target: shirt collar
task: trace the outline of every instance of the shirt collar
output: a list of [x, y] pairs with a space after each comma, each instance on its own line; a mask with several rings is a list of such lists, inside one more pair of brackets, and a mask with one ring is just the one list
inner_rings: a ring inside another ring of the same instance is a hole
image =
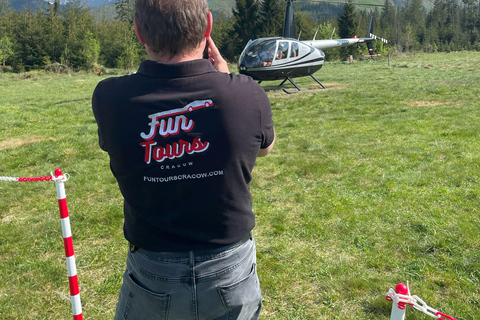
[[151, 77], [163, 78], [182, 77], [192, 76], [216, 71], [216, 70], [208, 59], [198, 59], [189, 61], [169, 64], [160, 63], [150, 60], [143, 61], [139, 67], [137, 73], [145, 75]]

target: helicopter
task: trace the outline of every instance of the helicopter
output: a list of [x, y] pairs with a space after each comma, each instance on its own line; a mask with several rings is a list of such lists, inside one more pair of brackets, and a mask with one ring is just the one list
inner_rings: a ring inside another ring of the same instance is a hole
[[[373, 41], [380, 40], [387, 43], [387, 40], [373, 35], [373, 15], [371, 18], [369, 27], [366, 38], [354, 38], [332, 39], [333, 33], [331, 39], [319, 40], [315, 40], [315, 35], [311, 41], [302, 41], [295, 39], [296, 35], [294, 17], [294, 10], [292, 4], [294, 0], [288, 0], [286, 8], [284, 25], [282, 37], [275, 37], [261, 38], [254, 40], [250, 40], [242, 52], [239, 59], [239, 73], [247, 75], [259, 82], [266, 81], [283, 80], [279, 87], [281, 87], [287, 80], [298, 90], [294, 91], [290, 91], [284, 88], [283, 91], [290, 94], [303, 91], [291, 78], [309, 76], [321, 86], [320, 90], [326, 88], [313, 74], [322, 68], [325, 61], [325, 53], [321, 50], [348, 46], [366, 42], [370, 56], [373, 56]], [[372, 6], [384, 6], [376, 4], [368, 4]], [[331, 1], [317, 1], [320, 2], [327, 2], [340, 3]]]

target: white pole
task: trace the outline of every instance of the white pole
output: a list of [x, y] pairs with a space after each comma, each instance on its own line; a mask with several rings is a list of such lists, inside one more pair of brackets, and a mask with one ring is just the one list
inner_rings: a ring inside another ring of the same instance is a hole
[[406, 309], [400, 309], [398, 308], [398, 304], [394, 303], [392, 305], [392, 309], [391, 316], [390, 320], [404, 320], [405, 318]]
[[[398, 303], [394, 300], [393, 299], [392, 307], [391, 316], [390, 320], [404, 320], [405, 318], [406, 308], [406, 304], [403, 302], [398, 302]], [[395, 293], [398, 294], [407, 295], [409, 294], [409, 290], [408, 285], [406, 285], [402, 283], [398, 283], [395, 288]]]

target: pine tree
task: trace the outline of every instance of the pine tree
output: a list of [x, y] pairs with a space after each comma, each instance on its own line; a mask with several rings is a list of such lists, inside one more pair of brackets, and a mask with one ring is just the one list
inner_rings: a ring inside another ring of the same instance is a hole
[[231, 31], [231, 39], [234, 39], [236, 43], [235, 48], [239, 55], [244, 47], [250, 39], [257, 39], [260, 33], [258, 28], [259, 20], [259, 4], [257, 0], [235, 0], [235, 7], [233, 10], [233, 27]]
[[284, 0], [263, 0], [260, 7], [260, 32], [262, 37], [268, 37], [277, 36], [281, 35], [283, 26], [284, 18]]
[[42, 24], [42, 17], [43, 13], [39, 12], [35, 13], [30, 9], [23, 12], [19, 12], [17, 18], [14, 31], [15, 35], [15, 58], [12, 65], [16, 71], [22, 71], [40, 68], [43, 68], [48, 59], [48, 55], [45, 50], [45, 41]]
[[85, 55], [85, 45], [89, 42], [84, 40], [88, 33], [88, 32], [94, 29], [93, 17], [89, 9], [84, 7], [80, 0], [76, 0], [63, 12], [64, 20], [63, 18], [65, 34], [65, 43], [63, 53], [61, 57], [62, 63], [70, 66], [75, 69], [82, 69], [89, 68], [89, 64]]
[[382, 9], [379, 20], [379, 29], [382, 31], [380, 36], [386, 39], [391, 43], [395, 43], [396, 41], [395, 23], [396, 19], [396, 9], [392, 5], [391, 0], [385, 0], [384, 6]]
[[129, 24], [133, 24], [134, 17], [135, 13], [135, 1], [133, 0], [117, 0], [115, 3], [116, 12], [117, 14], [116, 19], [121, 21], [124, 23]]
[[[355, 10], [354, 4], [350, 1], [344, 5], [343, 11], [339, 16], [337, 20], [339, 28], [339, 36], [342, 38], [352, 38], [356, 35], [358, 24], [358, 19]], [[354, 46], [350, 46], [348, 47], [343, 47], [341, 51], [342, 55], [353, 55], [355, 56], [357, 52], [357, 48]]]
[[462, 29], [465, 34], [467, 34], [469, 43], [468, 49], [475, 49], [475, 45], [480, 41], [480, 7], [477, 11], [477, 4], [475, 0], [462, 0], [464, 7], [462, 11], [462, 16], [461, 20], [462, 22]]
[[224, 58], [230, 61], [235, 53], [229, 51], [229, 46], [227, 45], [230, 31], [231, 29], [231, 23], [224, 12], [222, 10], [216, 19], [214, 19], [214, 22], [211, 35], [220, 51], [221, 51]]
[[51, 3], [49, 9], [43, 20], [43, 31], [45, 38], [45, 49], [48, 56], [48, 60], [51, 62], [60, 62], [60, 58], [63, 52], [65, 40], [63, 24], [58, 0], [56, 0], [53, 5]]
[[118, 59], [122, 53], [124, 45], [124, 29], [125, 25], [121, 22], [117, 20], [110, 21], [104, 18], [97, 26], [97, 36], [100, 44], [99, 61], [100, 64], [108, 68], [115, 68], [119, 67], [118, 63]]
[[405, 20], [412, 26], [415, 38], [413, 48], [418, 49], [420, 48], [419, 44], [423, 42], [425, 30], [425, 17], [423, 5], [423, 0], [412, 0], [407, 3], [405, 10]]
[[[307, 12], [303, 11], [299, 8], [297, 8], [295, 14], [295, 23], [297, 32], [301, 39], [312, 39], [315, 34], [317, 26], [316, 22], [310, 18]], [[321, 38], [316, 38], [319, 39]]]
[[10, 3], [9, 4], [9, 0], [0, 0], [0, 17], [6, 12], [8, 7]]

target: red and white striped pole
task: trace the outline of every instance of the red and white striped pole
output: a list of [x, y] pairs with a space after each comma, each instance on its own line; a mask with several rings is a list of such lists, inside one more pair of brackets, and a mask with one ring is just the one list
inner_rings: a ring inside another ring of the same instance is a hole
[[72, 306], [73, 318], [75, 320], [83, 320], [77, 273], [76, 268], [75, 259], [72, 240], [72, 236], [68, 211], [66, 199], [66, 195], [64, 185], [66, 178], [62, 173], [62, 169], [56, 169], [54, 174], [55, 178], [51, 180], [55, 181], [62, 228], [62, 232], [65, 250], [67, 269], [71, 297], [70, 300]]

